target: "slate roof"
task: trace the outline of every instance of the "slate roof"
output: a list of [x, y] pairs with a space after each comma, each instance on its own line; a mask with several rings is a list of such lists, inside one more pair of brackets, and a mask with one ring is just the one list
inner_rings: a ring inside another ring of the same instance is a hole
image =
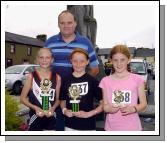
[[155, 56], [155, 49], [144, 48], [140, 49], [140, 48], [136, 50], [135, 56], [138, 57], [151, 57]]
[[104, 49], [99, 49], [98, 54], [99, 55], [108, 55], [109, 54], [111, 49], [109, 48], [102, 48]]
[[44, 46], [44, 42], [35, 38], [25, 36], [12, 33], [8, 32], [5, 32], [5, 41], [9, 42], [22, 44], [35, 46], [39, 47], [43, 47]]
[[[98, 54], [99, 55], [109, 55], [110, 53], [111, 48], [102, 48], [104, 49], [99, 49]], [[136, 48], [134, 47], [129, 47], [130, 53], [133, 54], [135, 53]]]

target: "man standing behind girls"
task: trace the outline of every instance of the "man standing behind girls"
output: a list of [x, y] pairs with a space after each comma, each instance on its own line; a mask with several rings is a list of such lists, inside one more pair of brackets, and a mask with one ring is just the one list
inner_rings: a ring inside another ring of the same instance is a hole
[[[58, 24], [60, 31], [60, 33], [49, 38], [46, 42], [45, 47], [50, 48], [53, 54], [54, 58], [53, 67], [54, 71], [55, 71], [60, 75], [62, 79], [66, 76], [72, 73], [72, 65], [69, 57], [71, 53], [75, 48], [79, 47], [87, 51], [89, 55], [90, 63], [89, 65], [90, 69], [89, 74], [93, 75], [91, 76], [95, 76], [99, 73], [99, 69], [98, 65], [99, 63], [94, 50], [92, 44], [88, 38], [82, 36], [75, 30], [77, 25], [76, 19], [72, 13], [70, 11], [66, 10], [60, 13], [58, 17]], [[56, 130], [64, 130], [63, 120], [63, 116], [61, 111], [57, 110], [58, 121], [56, 122], [59, 122]]]
[[82, 36], [76, 31], [75, 30], [77, 25], [76, 20], [76, 19], [72, 13], [70, 11], [66, 10], [62, 12], [61, 12], [59, 16], [58, 17], [58, 24], [60, 31], [60, 33], [49, 38], [46, 42], [45, 47], [50, 48], [51, 48], [54, 57], [54, 61], [53, 65], [58, 74], [63, 78], [65, 76], [72, 73], [72, 65], [69, 58], [70, 54], [75, 48], [79, 47], [87, 51], [89, 55], [90, 61], [90, 71], [89, 73], [94, 76], [95, 76], [98, 74], [99, 70], [98, 65], [99, 63], [92, 45], [91, 41], [87, 38], [83, 36]]

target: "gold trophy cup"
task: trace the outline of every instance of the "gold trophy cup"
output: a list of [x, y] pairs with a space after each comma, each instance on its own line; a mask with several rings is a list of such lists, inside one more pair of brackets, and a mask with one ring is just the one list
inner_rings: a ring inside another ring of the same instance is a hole
[[69, 101], [71, 102], [70, 103], [72, 104], [72, 112], [78, 112], [79, 110], [79, 106], [80, 100], [77, 100], [78, 96], [79, 98], [80, 92], [80, 91], [78, 87], [76, 86], [70, 86], [69, 89], [69, 96], [73, 99]]
[[114, 104], [114, 107], [118, 107], [123, 106], [121, 103], [123, 101], [124, 97], [122, 94], [124, 94], [119, 90], [115, 90], [114, 93], [114, 100], [116, 104]]

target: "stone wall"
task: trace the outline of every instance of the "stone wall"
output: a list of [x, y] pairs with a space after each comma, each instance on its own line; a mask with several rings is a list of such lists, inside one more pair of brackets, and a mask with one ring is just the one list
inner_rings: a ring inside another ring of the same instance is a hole
[[67, 8], [69, 10], [74, 14], [77, 20], [77, 30], [80, 34], [89, 38], [92, 42], [95, 47], [96, 43], [96, 39], [97, 23], [95, 17], [94, 19], [93, 10], [93, 5], [68, 5]]
[[[67, 5], [67, 9], [72, 12], [75, 16], [77, 20], [77, 31], [82, 35], [88, 37], [91, 41], [98, 56], [98, 49], [96, 45], [96, 40], [97, 24], [95, 17], [94, 19], [93, 10], [93, 5]], [[104, 67], [102, 63], [101, 59], [98, 58], [99, 62], [99, 67], [100, 71], [98, 75], [96, 77], [99, 81], [105, 76]]]

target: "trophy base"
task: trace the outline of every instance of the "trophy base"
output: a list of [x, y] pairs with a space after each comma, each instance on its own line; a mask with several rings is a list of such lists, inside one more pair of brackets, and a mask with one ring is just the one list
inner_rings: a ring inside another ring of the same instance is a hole
[[45, 115], [51, 115], [52, 113], [48, 110], [44, 110]]
[[45, 114], [46, 112], [47, 114], [48, 110], [43, 110]]
[[80, 100], [70, 100], [70, 103], [80, 103]]

